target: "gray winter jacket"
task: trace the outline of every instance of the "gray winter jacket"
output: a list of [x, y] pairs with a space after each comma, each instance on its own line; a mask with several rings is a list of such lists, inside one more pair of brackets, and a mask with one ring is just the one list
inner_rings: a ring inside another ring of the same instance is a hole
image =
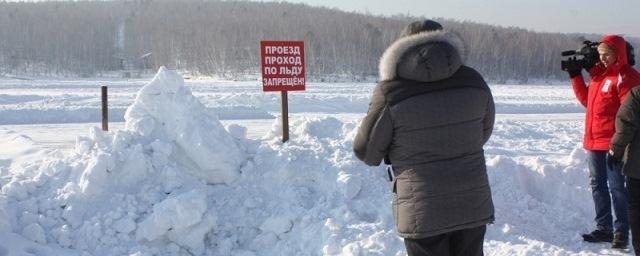
[[490, 90], [481, 75], [471, 68], [463, 65], [461, 55], [465, 54], [464, 46], [460, 38], [446, 31], [420, 33], [398, 39], [386, 50], [380, 62], [381, 81], [374, 90], [368, 112], [362, 122], [354, 141], [354, 151], [357, 157], [369, 165], [377, 166], [384, 157], [393, 164], [395, 176], [393, 209], [399, 235], [406, 238], [419, 239], [462, 229], [477, 227], [492, 222], [494, 211], [486, 170], [483, 147], [491, 135], [495, 115], [494, 104]]
[[616, 116], [615, 127], [616, 131], [611, 141], [610, 148], [613, 152], [613, 156], [623, 156], [623, 174], [636, 179], [640, 179], [640, 86], [638, 87], [634, 87], [625, 98], [618, 111]]

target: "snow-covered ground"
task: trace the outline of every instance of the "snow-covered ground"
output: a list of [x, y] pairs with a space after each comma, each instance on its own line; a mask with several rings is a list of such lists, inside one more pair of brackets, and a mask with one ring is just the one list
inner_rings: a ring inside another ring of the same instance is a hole
[[[185, 84], [174, 72], [160, 72], [152, 84], [149, 79], [96, 81], [92, 80], [0, 80], [0, 256], [31, 255], [405, 255], [403, 243], [396, 235], [390, 206], [391, 196], [383, 167], [366, 167], [351, 152], [352, 141], [359, 121], [366, 111], [373, 83], [310, 83], [306, 92], [289, 92], [291, 142], [280, 143], [278, 114], [280, 106], [279, 93], [263, 93], [258, 82], [235, 82], [204, 80], [187, 80]], [[580, 234], [593, 228], [593, 212], [584, 152], [581, 148], [583, 110], [567, 85], [491, 85], [499, 113], [492, 138], [485, 147], [489, 174], [496, 210], [496, 222], [488, 227], [485, 243], [485, 255], [628, 255], [629, 251], [611, 250], [608, 244], [582, 243]], [[102, 84], [110, 87], [110, 133], [98, 130], [100, 116], [99, 88]]]

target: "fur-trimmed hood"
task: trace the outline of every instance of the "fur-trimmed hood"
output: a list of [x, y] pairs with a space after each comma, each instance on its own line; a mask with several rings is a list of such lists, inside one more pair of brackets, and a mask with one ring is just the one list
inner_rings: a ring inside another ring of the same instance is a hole
[[463, 59], [466, 58], [466, 50], [464, 43], [460, 37], [453, 33], [445, 30], [424, 32], [400, 38], [393, 43], [386, 49], [381, 58], [379, 65], [380, 81], [386, 81], [400, 78], [425, 82], [431, 82], [441, 80], [452, 76], [463, 64]]

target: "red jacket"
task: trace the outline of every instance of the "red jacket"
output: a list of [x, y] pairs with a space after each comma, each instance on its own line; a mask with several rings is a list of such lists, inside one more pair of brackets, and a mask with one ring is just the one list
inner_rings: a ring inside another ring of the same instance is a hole
[[586, 150], [608, 150], [611, 139], [615, 131], [614, 127], [616, 114], [624, 98], [630, 89], [640, 84], [640, 74], [628, 64], [626, 46], [625, 40], [622, 37], [614, 35], [608, 35], [602, 38], [601, 43], [604, 43], [613, 48], [617, 56], [617, 61], [612, 65], [605, 69], [604, 65], [599, 62], [589, 72], [591, 79], [587, 87], [581, 75], [572, 78], [571, 81], [575, 95], [582, 105], [586, 107], [586, 118], [583, 145]]

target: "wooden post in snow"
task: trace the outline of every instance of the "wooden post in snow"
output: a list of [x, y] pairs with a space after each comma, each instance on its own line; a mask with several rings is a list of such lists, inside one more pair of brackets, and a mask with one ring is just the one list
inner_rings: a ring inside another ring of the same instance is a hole
[[289, 132], [288, 111], [288, 92], [286, 91], [281, 91], [281, 103], [282, 123], [282, 141], [283, 143], [288, 141], [289, 139]]
[[101, 86], [102, 109], [102, 130], [104, 131], [108, 131], [108, 103], [107, 90], [107, 86]]

